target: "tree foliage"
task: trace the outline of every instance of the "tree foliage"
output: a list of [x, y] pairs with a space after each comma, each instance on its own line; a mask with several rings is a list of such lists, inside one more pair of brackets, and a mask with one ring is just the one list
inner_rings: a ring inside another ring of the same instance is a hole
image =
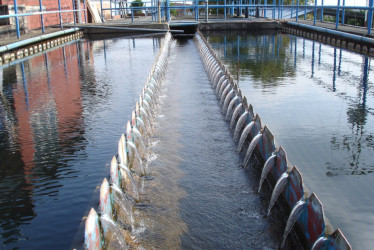
[[[142, 0], [133, 0], [135, 1], [131, 2], [130, 6], [133, 7], [142, 7], [144, 6], [144, 2], [143, 4]], [[140, 10], [135, 10], [135, 13], [142, 13], [142, 11]]]

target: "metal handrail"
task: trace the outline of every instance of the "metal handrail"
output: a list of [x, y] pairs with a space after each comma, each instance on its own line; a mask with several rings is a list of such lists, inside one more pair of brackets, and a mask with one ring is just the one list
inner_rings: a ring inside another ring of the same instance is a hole
[[[298, 20], [298, 16], [304, 16], [305, 20], [308, 12], [313, 13], [313, 23], [315, 26], [317, 21], [322, 21], [324, 9], [334, 9], [336, 14], [335, 27], [337, 30], [340, 23], [344, 25], [345, 13], [346, 10], [360, 10], [367, 11], [367, 34], [371, 33], [374, 6], [373, 5], [374, 0], [369, 0], [369, 6], [345, 6], [345, 0], [341, 0], [342, 4], [332, 5], [324, 5], [324, 0], [317, 0], [312, 4], [299, 4], [299, 0], [293, 0], [291, 5], [284, 5], [282, 0], [277, 0], [281, 3], [276, 4], [275, 0], [272, 0], [273, 4], [267, 4], [268, 0], [264, 0], [264, 4], [253, 4], [251, 0], [249, 0], [249, 4], [241, 4], [243, 3], [235, 4], [233, 0], [225, 0], [223, 4], [205, 4], [205, 1], [197, 0], [189, 1], [190, 5], [185, 5], [171, 6], [172, 3], [182, 4], [182, 0], [167, 0], [161, 3], [161, 15], [166, 17], [166, 21], [170, 21], [170, 10], [181, 10], [192, 9], [195, 13], [195, 19], [198, 20], [199, 16], [197, 13], [203, 9], [209, 13], [209, 9], [224, 9], [224, 19], [227, 19], [227, 8], [232, 16], [234, 13], [234, 9], [239, 8], [240, 13], [242, 13], [244, 9], [250, 9], [252, 12], [257, 9], [263, 10], [263, 18], [283, 19], [283, 14], [286, 10], [290, 12], [292, 19], [295, 14], [296, 23]], [[139, 10], [149, 11], [152, 15], [152, 21], [156, 21], [158, 10], [156, 0], [152, 0], [151, 2], [144, 2], [145, 6], [141, 7], [118, 7], [116, 6], [108, 8], [101, 8], [101, 12], [103, 17], [103, 11], [107, 11], [130, 10], [131, 12], [132, 22], [134, 18], [134, 11]], [[321, 17], [317, 20], [317, 11], [321, 11]], [[272, 11], [272, 16], [267, 16], [267, 10]], [[278, 12], [278, 17], [275, 16], [275, 12]], [[183, 1], [184, 5], [187, 1]], [[151, 4], [151, 6], [147, 6], [147, 4]]]
[[[77, 12], [81, 13], [83, 10], [85, 18], [85, 22], [87, 22], [86, 4], [86, 0], [84, 0], [83, 5], [84, 3], [84, 9], [80, 9], [64, 10], [61, 9], [61, 4], [60, 0], [58, 0], [58, 9], [60, 10], [54, 11], [43, 11], [42, 8], [43, 10], [42, 0], [39, 0], [39, 3], [40, 11], [36, 12], [28, 13], [18, 13], [18, 7], [17, 0], [13, 0], [14, 4], [14, 10], [15, 14], [5, 15], [0, 15], [0, 19], [9, 18], [15, 18], [16, 22], [16, 27], [17, 37], [19, 40], [21, 36], [20, 34], [19, 17], [32, 16], [38, 16], [38, 14], [41, 18], [41, 23], [42, 33], [45, 33], [45, 27], [44, 22], [43, 15], [52, 14], [59, 14], [59, 24], [61, 29], [63, 29], [62, 18], [61, 14], [64, 13], [68, 13], [73, 12], [74, 24], [75, 22], [75, 13]], [[72, 0], [73, 2], [73, 9], [77, 0]], [[78, 4], [80, 4], [80, 1], [78, 0]]]

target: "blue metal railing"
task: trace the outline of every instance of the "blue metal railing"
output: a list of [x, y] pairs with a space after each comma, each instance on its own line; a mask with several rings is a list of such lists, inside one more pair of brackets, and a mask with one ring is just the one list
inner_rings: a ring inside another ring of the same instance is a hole
[[[43, 11], [43, 1], [39, 0], [39, 7], [40, 11], [39, 12], [27, 13], [18, 13], [18, 5], [17, 0], [13, 0], [14, 6], [14, 14], [4, 15], [0, 15], [0, 19], [9, 18], [15, 18], [16, 31], [18, 40], [21, 37], [20, 32], [19, 18], [21, 17], [34, 16], [40, 16], [42, 33], [45, 33], [44, 15], [51, 14], [56, 14], [56, 12], [59, 16], [59, 25], [62, 30], [63, 26], [62, 13], [68, 13], [72, 12], [73, 14], [74, 24], [75, 22], [75, 13], [79, 12], [78, 15], [81, 15], [81, 12], [84, 12], [85, 22], [87, 22], [86, 6], [86, 0], [83, 1], [84, 7], [84, 9], [75, 9], [75, 1], [73, 0], [73, 9], [71, 10], [62, 10], [61, 8], [61, 4], [60, 0], [58, 0], [58, 11]], [[78, 1], [78, 4], [80, 4], [80, 1]]]
[[[369, 0], [369, 6], [345, 6], [345, 0], [340, 0], [337, 5], [324, 5], [324, 0], [315, 0], [313, 4], [300, 4], [299, 0], [292, 0], [292, 4], [288, 5], [284, 5], [282, 0], [274, 0], [269, 5], [267, 0], [262, 0], [263, 4], [254, 4], [258, 1], [224, 0], [222, 4], [218, 4], [223, 0], [214, 0], [218, 3], [206, 6], [205, 1], [201, 0], [193, 0], [189, 1], [189, 5], [186, 5], [186, 1], [174, 0], [163, 0], [161, 4], [161, 16], [165, 17], [165, 21], [170, 21], [170, 10], [183, 10], [183, 14], [185, 15], [187, 9], [192, 10], [195, 20], [198, 21], [200, 15], [206, 16], [206, 13], [213, 9], [222, 10], [223, 18], [228, 19], [227, 14], [235, 15], [234, 13], [241, 15], [244, 10], [249, 10], [249, 19], [261, 10], [261, 18], [268, 18], [278, 19], [289, 18], [295, 18], [297, 23], [299, 17], [303, 15], [303, 19], [307, 19], [307, 14], [311, 12], [312, 16], [313, 25], [316, 25], [316, 21], [323, 22], [324, 10], [335, 10], [335, 28], [338, 29], [339, 25], [343, 25], [346, 20], [346, 10], [364, 11], [367, 12], [367, 33], [370, 34], [372, 25], [373, 13], [373, 0]], [[157, 0], [151, 0], [151, 2], [144, 2], [142, 7], [127, 7], [123, 8], [115, 6], [108, 8], [101, 8], [102, 18], [104, 11], [116, 11], [120, 10], [131, 13], [133, 22], [134, 11], [143, 11], [152, 15], [152, 21], [159, 21], [157, 17], [158, 10], [157, 5]], [[178, 6], [172, 5], [177, 2]], [[340, 1], [342, 1], [342, 5], [340, 5]]]

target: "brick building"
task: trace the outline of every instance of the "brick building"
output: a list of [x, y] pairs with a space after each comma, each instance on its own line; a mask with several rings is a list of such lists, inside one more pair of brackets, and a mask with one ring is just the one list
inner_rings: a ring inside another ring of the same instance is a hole
[[[31, 13], [40, 11], [39, 0], [17, 0], [17, 6], [18, 13]], [[39, 14], [34, 16], [28, 16], [19, 18], [20, 24], [20, 28], [25, 30], [36, 29], [41, 28], [41, 18]], [[84, 5], [83, 0], [60, 0], [61, 4], [61, 10], [64, 11], [69, 10], [78, 9], [78, 4], [80, 4], [80, 9], [84, 10]], [[14, 0], [0, 0], [0, 15], [9, 14], [14, 14]], [[45, 27], [46, 26], [56, 25], [59, 24], [59, 13], [54, 13], [52, 14], [45, 14], [43, 17]], [[43, 11], [58, 11], [58, 0], [42, 0], [42, 7]], [[68, 12], [66, 13], [62, 13], [62, 23], [70, 23], [74, 22], [74, 16], [73, 12]], [[0, 26], [12, 26], [12, 29], [14, 29], [15, 22], [15, 18], [9, 18], [5, 19], [0, 19]], [[85, 21], [84, 20], [84, 15], [83, 10], [81, 13], [81, 20]], [[78, 16], [75, 16], [76, 20], [78, 21]]]

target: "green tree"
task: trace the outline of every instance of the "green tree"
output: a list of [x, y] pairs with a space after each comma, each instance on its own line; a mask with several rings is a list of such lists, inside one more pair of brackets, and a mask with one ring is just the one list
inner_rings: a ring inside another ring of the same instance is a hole
[[[133, 0], [135, 1], [131, 2], [130, 6], [133, 7], [142, 7], [144, 6], [144, 2], [143, 4], [142, 0]], [[142, 10], [135, 10], [134, 13], [142, 13]]]
[[[178, 16], [178, 13], [176, 9], [170, 9], [170, 14], [173, 16]], [[175, 6], [175, 3], [171, 3], [170, 6]]]

